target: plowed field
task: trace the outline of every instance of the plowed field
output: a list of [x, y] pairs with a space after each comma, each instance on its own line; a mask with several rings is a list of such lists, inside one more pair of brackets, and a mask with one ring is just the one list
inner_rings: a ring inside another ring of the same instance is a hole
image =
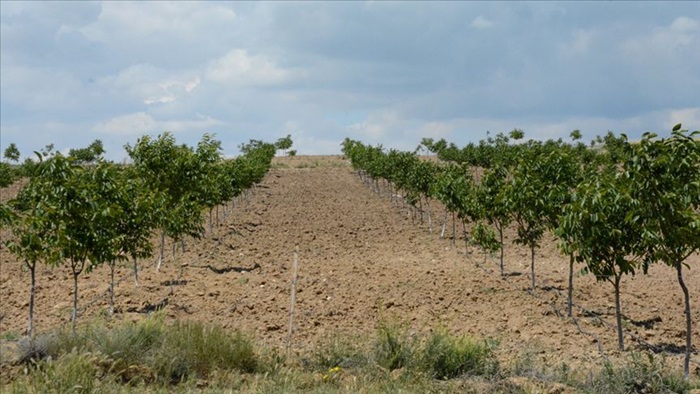
[[[427, 215], [422, 225], [403, 208], [365, 186], [341, 157], [297, 157], [276, 160], [275, 168], [254, 192], [225, 215], [219, 210], [219, 225], [202, 240], [188, 240], [185, 253], [167, 244], [166, 260], [160, 272], [156, 272], [155, 258], [142, 262], [139, 287], [135, 287], [129, 265], [117, 269], [116, 320], [138, 320], [154, 309], [163, 308], [170, 318], [209, 321], [244, 329], [271, 346], [285, 346], [288, 329], [293, 252], [298, 244], [299, 275], [294, 323], [293, 349], [302, 350], [329, 333], [371, 334], [381, 319], [398, 319], [417, 332], [444, 326], [454, 332], [497, 339], [503, 360], [529, 350], [542, 361], [584, 367], [599, 365], [604, 355], [617, 358], [612, 287], [608, 282], [596, 283], [591, 276], [575, 276], [575, 320], [565, 318], [568, 259], [560, 255], [551, 235], [536, 255], [538, 289], [530, 293], [529, 251], [512, 243], [513, 229], [509, 230], [505, 258], [508, 277], [499, 277], [496, 257], [485, 257], [473, 246], [466, 254], [463, 239], [440, 238], [438, 229], [428, 230]], [[625, 316], [626, 344], [633, 349], [649, 344], [669, 355], [680, 368], [684, 341], [682, 296], [673, 269], [656, 265], [649, 274], [623, 278], [622, 310]], [[6, 342], [25, 333], [27, 323], [29, 274], [22, 271], [20, 262], [3, 246], [0, 252], [0, 336]], [[68, 323], [72, 304], [72, 279], [69, 267], [48, 268], [41, 265], [37, 277], [36, 326], [41, 333]], [[109, 269], [101, 267], [80, 277], [80, 322], [107, 312]], [[700, 260], [693, 255], [685, 272], [693, 306], [694, 344], [700, 347]], [[433, 204], [433, 228], [442, 225], [442, 209]], [[695, 351], [691, 370], [700, 369], [700, 355]], [[16, 191], [6, 189], [2, 200]]]

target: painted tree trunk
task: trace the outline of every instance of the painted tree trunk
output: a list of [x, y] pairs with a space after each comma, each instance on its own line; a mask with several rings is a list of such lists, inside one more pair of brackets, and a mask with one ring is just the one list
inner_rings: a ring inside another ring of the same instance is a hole
[[620, 296], [620, 291], [619, 287], [620, 285], [621, 275], [615, 275], [614, 286], [614, 293], [615, 301], [616, 317], [617, 331], [618, 343], [618, 347], [620, 351], [624, 351], [624, 347], [623, 330], [621, 317]]
[[573, 276], [574, 258], [573, 254], [570, 254], [569, 266], [568, 285], [568, 291], [567, 312], [567, 316], [572, 317], [573, 294]]
[[28, 326], [28, 334], [29, 338], [33, 340], [34, 336], [34, 315], [35, 293], [35, 287], [36, 289], [35, 283], [36, 275], [35, 277], [36, 267], [36, 263], [26, 264], [29, 266], [31, 278], [30, 291], [29, 313]]
[[80, 266], [78, 269], [74, 261], [72, 265], [74, 284], [74, 292], [73, 305], [73, 309], [71, 317], [72, 325], [72, 331], [75, 332], [76, 328], [77, 315], [78, 311], [78, 278], [84, 266], [84, 262], [80, 262]]
[[530, 247], [531, 251], [531, 270], [532, 286], [532, 290], [535, 291], [536, 286], [535, 265], [535, 248], [536, 247], [532, 246]]
[[686, 379], [689, 377], [690, 354], [692, 346], [692, 324], [690, 303], [689, 292], [687, 287], [684, 282], [682, 271], [682, 263], [677, 261], [676, 265], [678, 282], [683, 292], [684, 297], [686, 324], [686, 340], [684, 364], [684, 375]]
[[115, 262], [113, 261], [109, 263], [110, 269], [110, 299], [109, 310], [109, 314], [112, 315], [114, 314], [114, 280]]
[[133, 257], [133, 269], [134, 277], [135, 287], [138, 287], [138, 270], [137, 259], [135, 255]]
[[468, 256], [469, 252], [468, 248], [469, 246], [469, 240], [467, 232], [465, 220], [462, 220], [463, 229], [463, 233], [465, 246], [465, 257]]
[[160, 246], [160, 252], [159, 259], [157, 265], [157, 271], [159, 271], [161, 266], [164, 259], [165, 239], [165, 231], [164, 229], [161, 233]]
[[500, 271], [501, 277], [505, 277], [504, 268], [504, 252], [503, 233], [503, 229], [501, 225], [499, 225], [498, 228], [500, 244]]

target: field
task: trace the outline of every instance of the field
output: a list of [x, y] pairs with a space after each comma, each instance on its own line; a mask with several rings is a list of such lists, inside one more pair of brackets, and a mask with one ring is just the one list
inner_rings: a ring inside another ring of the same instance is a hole
[[[428, 230], [427, 215], [423, 224], [385, 196], [379, 196], [363, 184], [342, 157], [302, 157], [276, 158], [266, 180], [224, 217], [220, 209], [218, 226], [202, 240], [188, 240], [185, 253], [169, 245], [162, 271], [156, 273], [155, 258], [142, 262], [139, 287], [135, 287], [129, 266], [117, 269], [115, 321], [139, 321], [156, 309], [163, 309], [169, 318], [218, 323], [228, 328], [241, 328], [266, 346], [285, 347], [289, 320], [291, 269], [295, 245], [299, 246], [299, 269], [292, 349], [300, 354], [329, 335], [368, 335], [375, 331], [380, 321], [389, 319], [402, 322], [418, 333], [446, 327], [450, 332], [497, 340], [498, 358], [505, 364], [528, 352], [541, 363], [554, 366], [564, 363], [576, 369], [597, 369], [607, 357], [613, 360], [625, 358], [616, 348], [612, 286], [582, 275], [575, 276], [575, 319], [566, 318], [567, 259], [558, 252], [551, 234], [537, 254], [538, 289], [530, 293], [528, 249], [511, 243], [515, 230], [506, 232], [506, 278], [499, 277], [496, 257], [485, 256], [474, 246], [467, 249], [461, 237], [452, 245], [449, 222], [445, 239], [438, 236], [443, 217], [441, 208], [433, 204], [433, 233]], [[625, 276], [621, 289], [626, 345], [633, 350], [653, 350], [669, 358], [668, 364], [681, 368], [684, 339], [683, 300], [672, 268], [653, 266], [650, 275]], [[11, 354], [14, 342], [26, 332], [29, 276], [4, 246], [0, 251], [0, 337], [5, 355]], [[69, 268], [39, 267], [37, 281], [36, 328], [41, 333], [68, 324], [72, 303], [72, 280]], [[109, 271], [104, 266], [80, 278], [80, 321], [86, 322], [106, 314]], [[692, 293], [695, 350], [700, 342], [700, 292], [700, 260], [696, 254], [690, 258], [685, 280]], [[700, 357], [696, 349], [691, 360], [691, 374], [700, 375]], [[2, 190], [2, 201], [17, 192], [16, 187]]]

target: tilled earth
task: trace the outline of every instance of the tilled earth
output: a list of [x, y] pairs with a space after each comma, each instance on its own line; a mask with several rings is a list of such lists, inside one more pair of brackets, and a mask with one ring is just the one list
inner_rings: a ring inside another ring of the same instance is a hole
[[[264, 182], [225, 215], [219, 210], [220, 224], [202, 240], [188, 240], [185, 253], [169, 244], [161, 272], [156, 272], [155, 258], [141, 262], [140, 283], [136, 288], [129, 266], [117, 268], [116, 320], [139, 320], [155, 309], [164, 309], [170, 318], [213, 322], [252, 333], [258, 341], [271, 346], [286, 346], [294, 249], [298, 245], [298, 276], [292, 347], [297, 350], [307, 349], [328, 335], [372, 334], [381, 320], [400, 320], [416, 333], [444, 327], [453, 332], [498, 340], [499, 353], [505, 362], [526, 351], [552, 366], [562, 362], [584, 368], [599, 366], [604, 357], [617, 358], [612, 284], [576, 274], [574, 319], [565, 318], [568, 259], [559, 253], [551, 235], [536, 255], [538, 290], [530, 292], [529, 251], [511, 243], [515, 231], [509, 229], [505, 255], [507, 277], [499, 277], [496, 257], [486, 257], [475, 247], [465, 253], [464, 239], [451, 244], [451, 222], [443, 240], [438, 233], [443, 218], [442, 209], [433, 204], [433, 233], [429, 231], [426, 214], [423, 225], [399, 204], [365, 186], [341, 157], [299, 157], [280, 159]], [[627, 346], [635, 350], [650, 346], [670, 357], [669, 363], [680, 367], [684, 341], [684, 318], [681, 292], [673, 269], [656, 265], [649, 274], [623, 278], [622, 301]], [[26, 332], [29, 274], [22, 271], [20, 262], [3, 247], [0, 252], [0, 337], [7, 345]], [[42, 333], [67, 324], [72, 306], [72, 279], [69, 267], [48, 268], [42, 265], [37, 274], [36, 327]], [[79, 283], [81, 322], [107, 313], [108, 268], [102, 267], [81, 276]], [[700, 267], [698, 256], [692, 256], [684, 276], [691, 291], [695, 349], [700, 346]], [[700, 373], [700, 359], [696, 349], [690, 369]], [[17, 191], [4, 189], [2, 200]]]

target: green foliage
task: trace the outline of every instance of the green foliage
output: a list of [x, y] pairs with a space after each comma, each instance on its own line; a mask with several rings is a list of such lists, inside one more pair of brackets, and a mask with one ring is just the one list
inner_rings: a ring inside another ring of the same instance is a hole
[[629, 363], [621, 367], [615, 367], [612, 363], [606, 362], [602, 371], [591, 380], [585, 387], [586, 391], [598, 393], [620, 394], [633, 393], [686, 393], [692, 386], [680, 375], [669, 371], [663, 359], [656, 358], [651, 354], [644, 355], [634, 352]]
[[8, 164], [4, 162], [0, 162], [0, 188], [6, 187], [10, 185], [14, 182], [16, 178], [16, 174], [13, 168]]
[[19, 162], [20, 157], [20, 153], [18, 148], [16, 144], [14, 143], [10, 143], [7, 147], [4, 152], [4, 158], [8, 161]]
[[630, 147], [624, 166], [624, 175], [630, 184], [631, 196], [635, 202], [633, 209], [627, 215], [628, 226], [641, 227], [641, 251], [647, 264], [660, 261], [676, 270], [678, 281], [684, 296], [686, 320], [686, 348], [684, 366], [686, 377], [689, 373], [690, 354], [692, 346], [692, 326], [689, 290], [684, 281], [682, 271], [688, 257], [700, 249], [700, 142], [696, 139], [700, 131], [689, 133], [678, 124], [674, 127], [670, 138], [656, 140], [654, 134], [646, 133], [640, 143]]
[[276, 150], [282, 150], [286, 152], [293, 147], [293, 142], [291, 136], [292, 135], [287, 135], [286, 137], [278, 139], [275, 143], [274, 145], [275, 145]]
[[481, 222], [479, 222], [472, 228], [471, 235], [472, 242], [481, 247], [485, 253], [495, 253], [503, 246], [499, 240], [498, 235], [493, 229], [493, 228]]
[[382, 367], [388, 370], [393, 370], [409, 366], [413, 358], [416, 347], [415, 341], [411, 339], [406, 330], [402, 325], [396, 322], [391, 322], [381, 321], [377, 331], [378, 336], [375, 345], [375, 361]]
[[76, 160], [76, 162], [86, 164], [95, 162], [101, 159], [105, 152], [102, 141], [96, 138], [88, 147], [75, 149], [69, 149], [68, 156]]
[[159, 347], [149, 354], [149, 365], [158, 379], [163, 379], [167, 382], [177, 382], [191, 378], [204, 378], [216, 369], [235, 369], [244, 372], [255, 372], [258, 367], [258, 361], [252, 342], [240, 332], [230, 332], [219, 326], [210, 326], [196, 322], [177, 322], [161, 332], [162, 338]]
[[157, 217], [157, 222], [166, 234], [177, 241], [186, 235], [194, 237], [200, 237], [202, 230], [202, 219], [200, 214], [203, 208], [201, 201], [202, 192], [200, 188], [202, 181], [207, 178], [202, 172], [203, 168], [197, 159], [193, 150], [185, 145], [177, 145], [173, 136], [167, 132], [152, 140], [148, 135], [138, 139], [134, 146], [126, 145], [125, 148], [131, 159], [137, 175], [144, 180], [154, 193], [162, 197], [162, 205]]
[[348, 335], [340, 335], [336, 334], [327, 336], [317, 342], [308, 358], [302, 359], [302, 363], [311, 370], [315, 371], [324, 372], [339, 367], [344, 369], [351, 368], [355, 368], [368, 364], [368, 358], [364, 350], [359, 346], [364, 342], [359, 338]]
[[489, 345], [483, 342], [479, 342], [465, 336], [456, 337], [444, 330], [436, 330], [428, 339], [422, 353], [422, 365], [435, 379], [451, 379], [465, 375], [478, 376], [494, 376], [498, 371], [498, 364]]
[[102, 376], [99, 365], [109, 365], [108, 361], [98, 354], [83, 353], [76, 349], [62, 356], [59, 360], [39, 363], [28, 377], [15, 381], [12, 388], [12, 393], [93, 393], [102, 385], [98, 379]]
[[38, 366], [37, 372], [70, 365], [75, 356], [99, 355], [100, 362], [93, 365], [94, 371], [81, 371], [94, 376], [109, 374], [123, 382], [153, 381], [166, 385], [192, 379], [208, 378], [214, 371], [235, 370], [248, 373], [260, 370], [260, 362], [252, 341], [238, 331], [229, 331], [220, 326], [191, 322], [178, 322], [167, 326], [161, 316], [155, 316], [136, 323], [126, 322], [110, 330], [102, 325], [87, 326], [76, 332], [63, 331], [36, 339], [41, 351], [34, 351], [34, 363]]

